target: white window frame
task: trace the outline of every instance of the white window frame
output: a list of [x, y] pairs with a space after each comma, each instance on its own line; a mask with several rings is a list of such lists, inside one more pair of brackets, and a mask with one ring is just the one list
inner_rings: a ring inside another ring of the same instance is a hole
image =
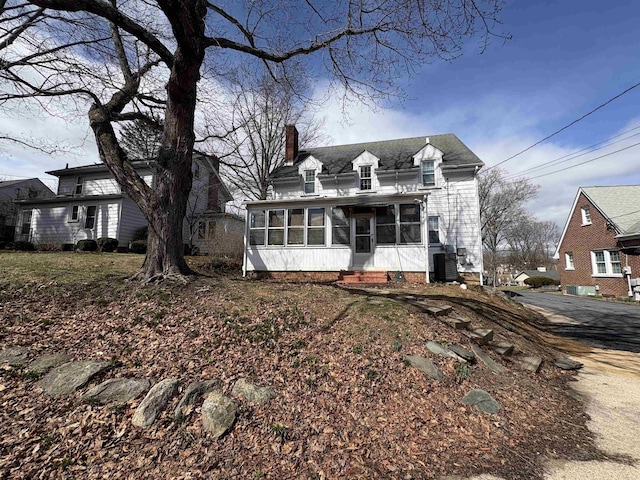
[[[80, 222], [81, 212], [81, 206], [79, 205], [71, 205], [69, 209], [69, 213], [68, 222], [71, 223], [78, 223]], [[74, 214], [74, 210], [75, 212], [75, 217]]]
[[[33, 210], [29, 209], [22, 212], [20, 226], [20, 231], [21, 235], [29, 235], [31, 232], [31, 227], [33, 219]], [[25, 233], [25, 227], [27, 228]], [[28, 222], [26, 221], [28, 218]]]
[[[85, 212], [83, 224], [84, 224], [84, 229], [87, 230], [93, 230], [96, 228], [97, 222], [98, 212], [97, 205], [91, 205], [86, 207]], [[87, 220], [92, 217], [89, 216], [89, 212], [91, 208], [94, 208], [93, 222], [93, 225], [90, 227], [87, 226]]]
[[[420, 164], [420, 182], [421, 186], [426, 187], [435, 187], [436, 183], [435, 160], [422, 160]], [[425, 184], [425, 175], [433, 175], [433, 181]], [[430, 169], [426, 169], [428, 165], [430, 165]]]
[[[287, 217], [288, 209], [284, 208], [275, 208], [267, 210], [267, 239], [266, 237], [267, 246], [274, 247], [285, 247], [286, 221]], [[271, 243], [271, 235], [274, 235], [280, 232], [282, 233], [282, 243]], [[274, 218], [278, 217], [278, 212], [282, 212], [282, 225], [272, 225], [272, 213]]]
[[75, 196], [79, 196], [83, 195], [84, 187], [84, 177], [79, 175], [76, 179], [76, 181], [74, 189], [74, 194]]
[[588, 206], [585, 206], [581, 207], [582, 226], [591, 225], [592, 223], [591, 213], [590, 210], [590, 206], [586, 205]]
[[[594, 277], [608, 277], [623, 278], [622, 270], [621, 259], [619, 250], [610, 250], [601, 249], [591, 251], [592, 275]], [[599, 272], [598, 270], [598, 265], [603, 265], [605, 272]], [[602, 254], [603, 261], [598, 261], [598, 254]], [[614, 271], [619, 269], [619, 272]], [[614, 255], [612, 260], [612, 254]], [[618, 260], [615, 260], [616, 256]]]
[[[360, 165], [358, 169], [358, 190], [363, 191], [373, 191], [373, 165], [368, 164], [366, 165]], [[369, 188], [363, 188], [363, 180], [369, 180]], [[363, 176], [363, 170], [368, 168], [368, 176]]]
[[[268, 210], [254, 210], [249, 213], [249, 237], [248, 242], [250, 247], [254, 247], [263, 246], [266, 244], [266, 238], [267, 234], [266, 229]], [[263, 239], [262, 243], [251, 243], [251, 235], [252, 231], [257, 232], [262, 231], [263, 235]], [[263, 225], [259, 226], [251, 226], [256, 224], [255, 223], [256, 216], [259, 216], [261, 213], [263, 220]]]
[[[427, 239], [430, 245], [439, 245], [442, 243], [440, 235], [440, 220], [439, 216], [435, 215], [430, 215], [427, 219], [427, 233], [428, 239]], [[436, 232], [438, 238], [438, 242], [431, 242], [431, 232]], [[433, 230], [429, 227], [431, 227], [431, 219], [435, 219], [437, 223], [437, 230]]]
[[566, 252], [565, 255], [565, 270], [575, 270], [575, 266], [573, 254], [572, 252]]
[[[303, 193], [306, 195], [316, 195], [316, 175], [315, 170], [311, 169], [306, 169], [303, 173]], [[306, 191], [308, 187], [310, 187], [310, 191]]]

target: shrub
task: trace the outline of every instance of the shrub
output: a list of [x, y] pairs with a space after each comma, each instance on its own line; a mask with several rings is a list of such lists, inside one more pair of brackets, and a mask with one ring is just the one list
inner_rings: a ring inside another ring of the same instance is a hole
[[148, 237], [148, 226], [144, 226], [135, 230], [133, 234], [132, 241], [135, 241], [142, 240], [146, 241]]
[[6, 242], [4, 241], [0, 241], [0, 250], [5, 249], [6, 247]]
[[97, 243], [95, 240], [85, 239], [86, 240], [81, 240], [76, 244], [76, 248], [81, 251], [96, 251], [98, 247]]
[[146, 253], [147, 247], [147, 241], [145, 240], [136, 240], [131, 243], [131, 250], [133, 253], [144, 254]]
[[117, 239], [108, 237], [102, 237], [97, 239], [97, 244], [100, 249], [100, 251], [105, 252], [111, 252], [115, 251], [118, 246], [119, 242]]
[[14, 241], [16, 242], [11, 242], [6, 245], [6, 248], [18, 251], [34, 251], [35, 249], [34, 244], [30, 242], [22, 241]]
[[62, 251], [72, 251], [75, 249], [75, 245], [72, 243], [63, 243], [62, 246]]
[[533, 276], [535, 277], [530, 277], [524, 280], [525, 284], [530, 286], [533, 288], [538, 288], [542, 286], [555, 285], [559, 285], [559, 281], [553, 279], [548, 277], [540, 276]]

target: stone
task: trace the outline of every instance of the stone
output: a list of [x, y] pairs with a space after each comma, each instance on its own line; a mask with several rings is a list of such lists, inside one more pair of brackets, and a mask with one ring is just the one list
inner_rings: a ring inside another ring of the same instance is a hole
[[421, 356], [417, 355], [405, 355], [405, 360], [409, 361], [412, 366], [420, 370], [426, 374], [430, 378], [434, 380], [439, 380], [442, 378], [441, 374], [436, 366], [429, 360]]
[[499, 403], [485, 391], [480, 389], [472, 389], [462, 400], [462, 404], [474, 406], [484, 413], [495, 414], [502, 408]]
[[489, 329], [474, 329], [470, 334], [471, 339], [475, 342], [480, 345], [485, 345], [489, 343], [489, 342], [493, 340], [493, 330]]
[[455, 319], [449, 319], [445, 320], [445, 323], [451, 327], [457, 330], [465, 330], [469, 328], [470, 326], [470, 321], [465, 319], [457, 318], [453, 318]]
[[473, 344], [471, 347], [473, 352], [479, 360], [480, 359], [492, 372], [499, 374], [505, 373], [507, 371], [505, 367], [497, 363], [488, 355], [482, 351], [483, 350]]
[[460, 360], [457, 354], [438, 343], [430, 341], [429, 340], [426, 344], [427, 349], [433, 353], [438, 355], [456, 359], [456, 360]]
[[7, 364], [11, 366], [21, 366], [27, 363], [28, 355], [29, 351], [26, 347], [18, 346], [13, 346], [4, 349], [0, 351], [0, 365]]
[[492, 341], [488, 343], [488, 344], [491, 349], [502, 356], [507, 356], [512, 354], [514, 349], [514, 345], [506, 342], [496, 342]]
[[273, 388], [268, 386], [264, 387], [258, 387], [250, 383], [246, 379], [242, 378], [235, 382], [232, 392], [233, 395], [242, 396], [248, 401], [260, 404], [264, 404], [276, 396], [276, 394]]
[[557, 358], [554, 363], [559, 368], [563, 370], [574, 370], [581, 369], [584, 365], [581, 363], [564, 357], [562, 358]]
[[447, 348], [463, 359], [470, 363], [475, 363], [477, 359], [476, 358], [475, 354], [458, 345], [448, 345]]
[[229, 430], [235, 421], [237, 408], [236, 402], [219, 392], [213, 392], [208, 395], [203, 404], [202, 409], [202, 419], [204, 429], [212, 435], [216, 440]]
[[436, 307], [429, 307], [425, 309], [427, 312], [437, 317], [441, 316], [445, 316], [452, 312], [452, 306], [444, 305], [446, 306]]
[[80, 401], [102, 404], [116, 402], [122, 404], [137, 397], [147, 390], [148, 390], [152, 383], [147, 379], [141, 378], [116, 378], [107, 380], [99, 385], [93, 387], [80, 397]]
[[539, 370], [542, 363], [542, 358], [534, 356], [524, 356], [516, 359], [516, 361], [521, 368], [525, 370], [529, 371], [536, 374]]
[[68, 362], [52, 369], [42, 379], [37, 382], [37, 386], [41, 388], [49, 395], [53, 397], [58, 397], [69, 394], [82, 387], [94, 377], [110, 368], [112, 363], [104, 361], [84, 360], [82, 361]]
[[175, 394], [179, 383], [177, 379], [169, 378], [161, 381], [154, 385], [140, 404], [136, 410], [133, 416], [132, 422], [134, 426], [142, 428], [149, 428], [165, 408], [171, 397]]
[[28, 367], [30, 371], [41, 373], [44, 373], [52, 368], [54, 368], [66, 363], [67, 363], [71, 360], [71, 356], [61, 353], [55, 353], [53, 354], [46, 354], [38, 357], [31, 362]]
[[189, 407], [195, 403], [206, 394], [215, 391], [221, 391], [222, 383], [218, 380], [207, 380], [209, 381], [194, 382], [190, 383], [185, 390], [183, 395], [174, 412], [174, 420], [182, 420], [188, 416]]

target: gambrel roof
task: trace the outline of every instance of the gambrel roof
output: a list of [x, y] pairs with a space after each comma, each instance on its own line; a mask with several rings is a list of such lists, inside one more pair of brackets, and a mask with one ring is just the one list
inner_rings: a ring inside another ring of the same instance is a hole
[[414, 168], [413, 157], [425, 147], [428, 143], [443, 152], [443, 168], [451, 167], [451, 168], [483, 166], [484, 164], [468, 147], [461, 142], [455, 134], [445, 134], [426, 137], [425, 136], [401, 139], [324, 147], [310, 148], [300, 150], [294, 164], [281, 166], [272, 172], [269, 178], [287, 178], [299, 176], [298, 164], [311, 156], [323, 163], [322, 174], [336, 174], [347, 173], [353, 170], [352, 161], [365, 151], [369, 152], [380, 159], [378, 170], [400, 170]]

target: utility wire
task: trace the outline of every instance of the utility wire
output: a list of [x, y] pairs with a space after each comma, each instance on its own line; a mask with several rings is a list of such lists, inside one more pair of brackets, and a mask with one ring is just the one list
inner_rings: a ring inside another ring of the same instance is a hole
[[640, 142], [634, 144], [606, 154], [594, 158], [580, 163], [575, 165], [570, 166], [544, 174], [528, 178], [531, 180], [547, 176], [553, 174], [557, 173], [589, 163], [594, 161], [600, 159], [604, 158], [640, 145]]
[[640, 82], [638, 82], [602, 104], [556, 131], [521, 151], [509, 157], [486, 169], [485, 171], [495, 168], [517, 157], [558, 134], [572, 126], [621, 97], [632, 90], [640, 86]]
[[[511, 174], [506, 176], [505, 179], [508, 180], [522, 176], [527, 173], [537, 170], [547, 168], [553, 164], [556, 165], [577, 159], [578, 158], [583, 156], [619, 143], [639, 135], [640, 133], [634, 134], [613, 142], [611, 140], [632, 131], [640, 128], [640, 126], [638, 126], [614, 136], [613, 136], [606, 140], [596, 143], [592, 145], [557, 158], [524, 170], [520, 172]], [[599, 147], [598, 145], [603, 145]]]

